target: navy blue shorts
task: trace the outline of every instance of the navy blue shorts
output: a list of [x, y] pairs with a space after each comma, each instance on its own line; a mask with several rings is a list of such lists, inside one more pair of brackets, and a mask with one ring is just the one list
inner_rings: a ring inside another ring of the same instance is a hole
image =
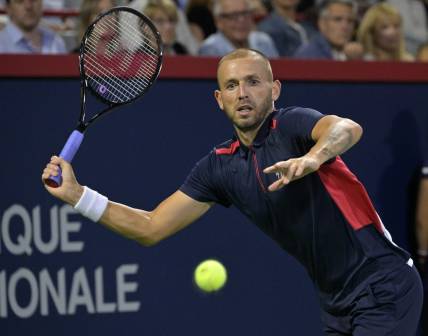
[[324, 330], [325, 334], [330, 336], [334, 335], [371, 336], [414, 336], [417, 330], [422, 308], [423, 298], [423, 291], [420, 277], [414, 266], [412, 267], [404, 263], [402, 267], [392, 272], [384, 271], [384, 276], [379, 280], [368, 285], [363, 292], [359, 294], [350, 306], [349, 310], [345, 313], [341, 315], [333, 315], [323, 310], [321, 317], [324, 324]]

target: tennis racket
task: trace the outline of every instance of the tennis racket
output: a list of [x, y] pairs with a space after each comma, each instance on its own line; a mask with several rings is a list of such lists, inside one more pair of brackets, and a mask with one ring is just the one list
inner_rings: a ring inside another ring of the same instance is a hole
[[[162, 66], [163, 49], [160, 35], [151, 21], [145, 16], [136, 10], [126, 7], [115, 7], [99, 16], [87, 29], [81, 41], [79, 60], [81, 83], [81, 103], [80, 114], [77, 127], [70, 135], [59, 156], [70, 163], [83, 141], [85, 130], [97, 120], [115, 108], [132, 102], [144, 95], [157, 79]], [[86, 113], [86, 96], [87, 90], [108, 107], [89, 117]], [[62, 183], [61, 173], [56, 176], [51, 176], [44, 182], [51, 187], [59, 187]]]

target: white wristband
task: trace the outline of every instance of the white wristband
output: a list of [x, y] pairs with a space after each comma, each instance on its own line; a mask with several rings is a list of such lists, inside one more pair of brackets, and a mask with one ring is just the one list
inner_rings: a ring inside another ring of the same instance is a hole
[[84, 191], [81, 197], [74, 207], [79, 213], [95, 222], [96, 222], [100, 219], [106, 208], [108, 203], [108, 198], [89, 188], [84, 185]]

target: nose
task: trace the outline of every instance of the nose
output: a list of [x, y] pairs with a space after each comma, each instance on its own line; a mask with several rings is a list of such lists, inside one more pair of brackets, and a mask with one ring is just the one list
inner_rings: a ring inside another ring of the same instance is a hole
[[239, 86], [239, 98], [240, 100], [248, 98], [248, 95], [247, 95], [245, 86], [241, 83]]

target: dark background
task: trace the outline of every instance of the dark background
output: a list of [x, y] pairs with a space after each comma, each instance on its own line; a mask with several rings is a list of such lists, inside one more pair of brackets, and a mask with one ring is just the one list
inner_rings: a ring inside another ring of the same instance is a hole
[[[235, 210], [216, 206], [202, 219], [185, 230], [152, 248], [144, 248], [76, 215], [76, 220], [84, 222], [78, 239], [86, 241], [83, 253], [44, 255], [35, 250], [31, 256], [14, 256], [1, 248], [0, 269], [9, 275], [21, 268], [30, 269], [36, 275], [46, 267], [54, 276], [59, 269], [65, 268], [68, 281], [76, 268], [85, 267], [91, 275], [96, 267], [102, 266], [106, 274], [105, 290], [110, 300], [115, 287], [112, 275], [121, 264], [139, 264], [139, 272], [131, 279], [139, 283], [139, 289], [128, 299], [142, 303], [138, 313], [118, 314], [89, 314], [81, 307], [74, 316], [61, 316], [54, 310], [47, 316], [41, 316], [39, 308], [29, 319], [19, 319], [9, 310], [9, 318], [0, 318], [0, 335], [121, 335], [217, 335], [322, 335], [316, 293], [303, 268]], [[231, 137], [232, 128], [215, 103], [212, 92], [217, 87], [214, 80], [180, 80], [162, 79], [139, 101], [114, 112], [90, 129], [73, 162], [79, 181], [106, 195], [112, 200], [149, 210], [178, 188], [196, 161], [218, 144]], [[428, 84], [368, 84], [301, 82], [283, 83], [283, 93], [276, 107], [295, 105], [315, 108], [324, 113], [350, 117], [364, 127], [363, 139], [342, 158], [365, 185], [381, 217], [397, 244], [412, 249], [412, 227], [410, 223], [414, 182], [425, 144], [424, 137], [428, 123]], [[52, 154], [59, 152], [76, 122], [79, 106], [79, 81], [75, 79], [4, 79], [0, 80], [0, 149], [2, 156], [0, 167], [0, 215], [13, 204], [23, 205], [29, 211], [39, 204], [46, 219], [50, 208], [58, 202], [46, 193], [40, 181], [41, 171]], [[192, 282], [193, 269], [205, 258], [216, 258], [223, 262], [229, 273], [229, 280], [224, 290], [214, 295], [204, 295], [197, 291]], [[26, 306], [28, 291], [23, 284], [17, 300]], [[21, 224], [15, 223], [15, 235], [20, 233]], [[96, 110], [98, 105], [90, 101], [89, 109]]]

